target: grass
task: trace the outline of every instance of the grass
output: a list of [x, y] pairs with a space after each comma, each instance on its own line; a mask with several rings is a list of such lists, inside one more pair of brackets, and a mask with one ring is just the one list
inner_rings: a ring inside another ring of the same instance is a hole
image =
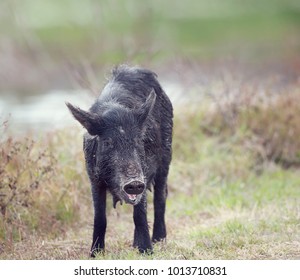
[[[234, 126], [220, 126], [220, 107], [212, 111], [210, 106], [190, 105], [189, 110], [175, 107], [173, 158], [169, 179], [169, 192], [166, 217], [168, 232], [167, 242], [154, 245], [154, 255], [141, 255], [131, 246], [133, 235], [132, 207], [127, 205], [119, 206], [114, 211], [110, 199], [108, 207], [108, 224], [105, 255], [98, 256], [97, 259], [300, 259], [300, 171], [297, 165], [286, 166], [273, 157], [262, 158], [257, 152], [258, 148], [249, 148], [248, 141], [253, 138], [257, 130], [253, 129], [252, 122], [256, 126], [280, 127], [285, 113], [289, 113], [295, 119], [290, 129], [294, 128], [296, 134], [299, 121], [297, 108], [291, 107], [289, 102], [275, 102], [271, 104], [281, 111], [281, 117], [276, 119], [270, 109], [270, 104], [257, 108], [256, 102], [246, 105], [247, 111], [243, 110], [245, 103], [241, 102]], [[93, 214], [88, 181], [84, 167], [81, 149], [81, 132], [73, 128], [67, 132], [59, 131], [53, 132], [34, 141], [28, 139], [18, 140], [7, 138], [1, 141], [1, 156], [10, 154], [10, 162], [1, 162], [1, 205], [3, 209], [0, 222], [0, 259], [87, 259], [91, 241]], [[290, 155], [298, 154], [298, 137], [291, 138], [287, 147], [291, 147]], [[151, 231], [153, 220], [152, 193], [149, 193], [148, 219]], [[221, 109], [229, 114], [232, 106], [224, 103]], [[268, 138], [268, 130], [272, 136], [273, 130], [269, 129], [261, 136]], [[294, 100], [298, 100], [298, 95], [287, 95]], [[12, 196], [8, 204], [3, 199]], [[259, 113], [252, 115], [252, 107]], [[268, 149], [262, 145], [258, 149]], [[12, 179], [14, 187], [10, 188]], [[40, 178], [35, 185], [36, 178]]]

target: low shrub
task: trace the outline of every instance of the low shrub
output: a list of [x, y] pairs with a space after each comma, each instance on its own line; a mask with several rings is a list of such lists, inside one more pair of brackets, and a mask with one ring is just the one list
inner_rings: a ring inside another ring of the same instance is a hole
[[213, 97], [215, 104], [214, 108], [206, 113], [200, 123], [201, 130], [207, 135], [216, 135], [222, 138], [235, 137], [254, 153], [259, 161], [271, 161], [280, 164], [285, 167], [296, 166], [300, 165], [300, 90], [296, 87], [290, 87], [273, 94], [265, 90], [263, 92], [255, 88], [250, 89], [241, 87], [239, 92], [233, 96], [218, 99], [215, 95]]
[[[88, 188], [88, 183], [85, 176], [81, 176], [84, 169], [80, 146], [77, 150], [71, 149], [66, 149], [67, 143], [74, 137], [69, 133], [57, 131], [46, 135], [37, 140], [33, 140], [27, 137], [16, 139], [3, 133], [0, 142], [0, 247], [6, 247], [25, 238], [30, 234], [36, 233], [42, 236], [54, 237], [64, 233], [67, 227], [74, 226], [79, 226], [80, 209], [86, 207], [81, 205], [89, 199], [89, 191], [82, 192], [83, 187]], [[76, 142], [72, 142], [72, 146], [76, 146]], [[72, 161], [75, 164], [68, 164]]]

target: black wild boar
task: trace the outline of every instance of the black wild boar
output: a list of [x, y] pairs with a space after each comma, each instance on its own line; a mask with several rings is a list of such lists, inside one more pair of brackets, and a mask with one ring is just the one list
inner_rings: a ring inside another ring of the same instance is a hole
[[87, 132], [84, 136], [83, 145], [86, 163], [87, 172], [90, 179], [94, 206], [94, 226], [91, 256], [104, 250], [105, 245], [106, 217], [106, 197], [107, 191], [112, 194], [114, 207], [118, 201], [133, 205], [133, 217], [135, 226], [133, 246], [137, 247], [140, 252], [152, 252], [152, 244], [147, 223], [146, 196], [146, 189], [154, 188], [154, 221], [152, 241], [156, 242], [166, 238], [165, 213], [165, 207], [167, 195], [167, 179], [171, 157], [171, 152], [173, 119], [173, 110], [171, 102], [161, 87], [154, 73], [148, 70], [128, 67], [123, 65], [113, 70], [112, 76], [99, 97], [89, 110], [85, 111], [66, 103], [69, 109], [75, 118], [86, 128]]

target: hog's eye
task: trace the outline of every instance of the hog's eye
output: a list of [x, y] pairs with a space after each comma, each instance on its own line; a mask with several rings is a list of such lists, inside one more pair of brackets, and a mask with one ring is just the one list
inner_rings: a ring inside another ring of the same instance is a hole
[[102, 150], [106, 150], [111, 148], [113, 147], [113, 143], [111, 138], [105, 138], [107, 139], [103, 139], [102, 144]]

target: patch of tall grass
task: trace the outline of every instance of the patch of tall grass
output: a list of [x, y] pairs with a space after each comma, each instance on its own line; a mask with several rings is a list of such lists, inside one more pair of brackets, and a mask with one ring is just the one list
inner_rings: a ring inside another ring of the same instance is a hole
[[275, 94], [265, 88], [263, 92], [257, 88], [250, 88], [246, 86], [241, 86], [237, 94], [233, 94], [227, 93], [223, 95], [213, 96], [216, 106], [211, 111], [206, 113], [203, 119], [200, 121], [202, 130], [205, 134], [210, 136], [214, 135], [220, 137], [226, 138], [226, 142], [238, 139], [246, 150], [250, 150], [252, 154], [256, 156], [257, 161], [256, 163], [268, 161], [274, 162], [286, 167], [295, 166], [299, 166], [300, 162], [300, 109], [298, 105], [300, 101], [300, 93], [298, 85], [293, 85], [286, 87]]
[[18, 139], [15, 139], [11, 136], [3, 134], [0, 140], [0, 154], [1, 158], [0, 165], [0, 245], [1, 251], [17, 241], [21, 241], [27, 238], [30, 234], [34, 233], [47, 238], [52, 238], [65, 233], [70, 227], [80, 224], [80, 210], [85, 207], [83, 202], [89, 199], [89, 192], [87, 180], [84, 171], [83, 161], [79, 145], [74, 141], [70, 143], [72, 137], [64, 132], [57, 131], [54, 133], [49, 133], [35, 140], [27, 137]]

